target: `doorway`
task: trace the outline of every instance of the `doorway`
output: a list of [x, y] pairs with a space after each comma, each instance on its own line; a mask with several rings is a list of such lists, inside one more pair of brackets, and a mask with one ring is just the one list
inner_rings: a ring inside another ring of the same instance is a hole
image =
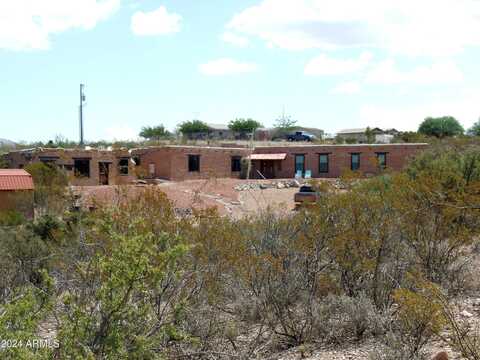
[[275, 178], [275, 172], [274, 161], [270, 160], [262, 160], [261, 163], [261, 170], [260, 170], [263, 176], [268, 179], [272, 179]]
[[99, 162], [99, 184], [102, 185], [109, 185], [109, 166], [110, 164], [106, 162]]

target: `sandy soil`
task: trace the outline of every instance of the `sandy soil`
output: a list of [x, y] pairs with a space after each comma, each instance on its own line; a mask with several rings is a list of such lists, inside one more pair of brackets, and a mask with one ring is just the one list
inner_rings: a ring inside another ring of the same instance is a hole
[[220, 214], [232, 216], [236, 218], [253, 214], [260, 210], [271, 209], [288, 212], [294, 209], [295, 205], [293, 198], [297, 188], [284, 188], [252, 189], [240, 191], [236, 190], [236, 186], [247, 183], [267, 183], [272, 181], [264, 180], [216, 179], [208, 180], [195, 180], [179, 182], [165, 182], [155, 185], [102, 186], [80, 187], [72, 187], [73, 192], [81, 196], [81, 203], [87, 207], [95, 201], [101, 203], [112, 203], [119, 194], [125, 194], [132, 197], [150, 186], [155, 186], [162, 190], [173, 203], [175, 208], [184, 209], [203, 209], [216, 206]]

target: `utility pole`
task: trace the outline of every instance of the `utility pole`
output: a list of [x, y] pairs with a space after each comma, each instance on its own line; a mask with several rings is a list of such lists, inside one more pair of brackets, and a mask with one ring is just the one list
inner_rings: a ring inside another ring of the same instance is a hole
[[84, 94], [84, 89], [85, 85], [84, 84], [80, 84], [80, 98], [79, 113], [79, 117], [80, 137], [80, 144], [81, 146], [84, 145], [84, 136], [83, 117], [83, 109], [84, 103], [86, 98]]

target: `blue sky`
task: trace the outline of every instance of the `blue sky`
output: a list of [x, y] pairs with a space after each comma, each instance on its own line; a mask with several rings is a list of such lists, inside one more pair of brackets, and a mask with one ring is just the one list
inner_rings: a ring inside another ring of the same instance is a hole
[[236, 117], [252, 117], [270, 127], [283, 109], [302, 125], [322, 128], [331, 133], [344, 128], [374, 126], [412, 130], [427, 116], [453, 115], [467, 128], [480, 117], [480, 0], [367, 0], [356, 2], [349, 0], [211, 0], [207, 1], [175, 0], [2, 0], [0, 6], [0, 137], [18, 141], [47, 140], [59, 135], [78, 140], [78, 87], [81, 82], [86, 83], [85, 133], [88, 140], [134, 138], [142, 126], [163, 124], [172, 130], [180, 122], [196, 118], [213, 123], [226, 123]]

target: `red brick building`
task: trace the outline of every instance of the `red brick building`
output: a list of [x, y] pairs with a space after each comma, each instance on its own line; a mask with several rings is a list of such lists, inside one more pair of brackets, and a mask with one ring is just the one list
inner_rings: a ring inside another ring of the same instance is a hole
[[428, 144], [358, 144], [354, 145], [309, 145], [274, 147], [256, 147], [251, 157], [252, 163], [252, 171], [251, 176], [255, 178], [261, 177], [260, 173], [267, 178], [293, 178], [297, 172], [304, 176], [309, 171], [312, 178], [335, 178], [340, 176], [347, 170], [358, 171], [366, 175], [378, 173], [381, 168], [386, 168], [398, 171], [402, 169], [410, 158], [420, 151], [426, 148]]
[[20, 169], [0, 169], [0, 213], [8, 211], [16, 211], [28, 218], [32, 218], [34, 211], [34, 201], [33, 196], [34, 184], [31, 175], [24, 170]]
[[244, 159], [249, 160], [251, 164], [250, 178], [294, 178], [296, 174], [316, 178], [333, 178], [341, 176], [346, 170], [358, 171], [366, 175], [379, 173], [382, 168], [401, 170], [410, 158], [428, 146], [427, 144], [381, 144], [333, 145], [309, 145], [303, 144], [296, 146], [264, 146], [256, 147], [252, 150], [247, 148], [204, 147], [194, 146], [169, 146], [134, 150], [132, 154], [137, 160], [143, 174], [149, 178], [159, 178], [173, 180], [240, 177], [242, 166], [246, 166]]

